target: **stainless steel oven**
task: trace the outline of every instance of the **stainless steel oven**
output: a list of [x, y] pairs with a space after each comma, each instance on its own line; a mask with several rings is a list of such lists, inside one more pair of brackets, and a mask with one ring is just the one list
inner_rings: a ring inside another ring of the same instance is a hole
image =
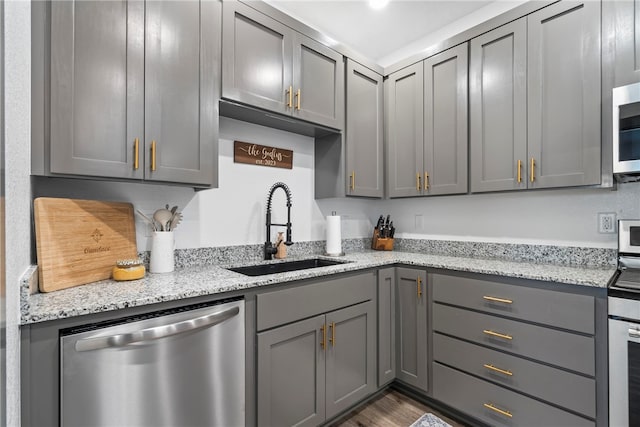
[[609, 361], [609, 419], [611, 427], [640, 426], [640, 220], [620, 220], [618, 226], [618, 271], [608, 290], [608, 301]]
[[640, 83], [636, 83], [630, 85], [614, 88], [612, 93], [613, 103], [613, 171], [616, 177], [620, 181], [635, 181], [640, 180]]

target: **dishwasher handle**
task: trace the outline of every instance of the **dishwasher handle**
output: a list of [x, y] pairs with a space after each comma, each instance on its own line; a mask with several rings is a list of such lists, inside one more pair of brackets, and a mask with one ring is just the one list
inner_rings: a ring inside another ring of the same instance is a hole
[[152, 341], [179, 334], [213, 326], [222, 322], [238, 314], [240, 310], [237, 306], [221, 312], [218, 312], [195, 318], [171, 324], [145, 329], [130, 333], [120, 334], [109, 336], [81, 339], [76, 342], [75, 347], [76, 351], [80, 352], [96, 350], [108, 348], [115, 348]]

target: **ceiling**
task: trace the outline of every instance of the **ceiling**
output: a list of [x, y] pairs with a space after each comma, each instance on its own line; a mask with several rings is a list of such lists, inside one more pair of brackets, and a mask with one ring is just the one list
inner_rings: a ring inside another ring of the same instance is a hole
[[[271, 5], [372, 60], [384, 66], [385, 60], [399, 50], [443, 29], [461, 22], [470, 15], [476, 15], [483, 9], [492, 8], [492, 4], [501, 3], [495, 14], [513, 7], [523, 1], [441, 0], [392, 0], [384, 9], [376, 10], [369, 7], [367, 1], [361, 0], [264, 0]], [[473, 25], [469, 25], [465, 28], [458, 29], [459, 32]]]

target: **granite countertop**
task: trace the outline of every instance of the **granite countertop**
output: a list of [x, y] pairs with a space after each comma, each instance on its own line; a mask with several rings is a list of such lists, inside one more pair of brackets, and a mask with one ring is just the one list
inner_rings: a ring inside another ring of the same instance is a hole
[[[210, 295], [332, 275], [340, 273], [397, 264], [490, 274], [592, 287], [605, 288], [615, 271], [615, 266], [599, 267], [569, 266], [450, 256], [393, 251], [383, 252], [364, 250], [336, 258], [345, 263], [331, 266], [263, 276], [251, 277], [230, 271], [224, 268], [243, 265], [214, 265], [186, 268], [163, 274], [147, 273], [144, 279], [125, 282], [107, 280], [54, 292], [30, 294], [23, 292], [21, 304], [21, 325], [66, 318], [206, 295]], [[302, 258], [313, 258], [317, 256], [307, 256]]]

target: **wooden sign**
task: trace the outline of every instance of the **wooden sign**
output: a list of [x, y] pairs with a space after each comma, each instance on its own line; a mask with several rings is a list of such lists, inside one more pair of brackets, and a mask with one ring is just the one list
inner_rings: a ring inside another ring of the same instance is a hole
[[234, 141], [234, 162], [281, 168], [292, 169], [293, 151], [289, 150], [238, 141]]

